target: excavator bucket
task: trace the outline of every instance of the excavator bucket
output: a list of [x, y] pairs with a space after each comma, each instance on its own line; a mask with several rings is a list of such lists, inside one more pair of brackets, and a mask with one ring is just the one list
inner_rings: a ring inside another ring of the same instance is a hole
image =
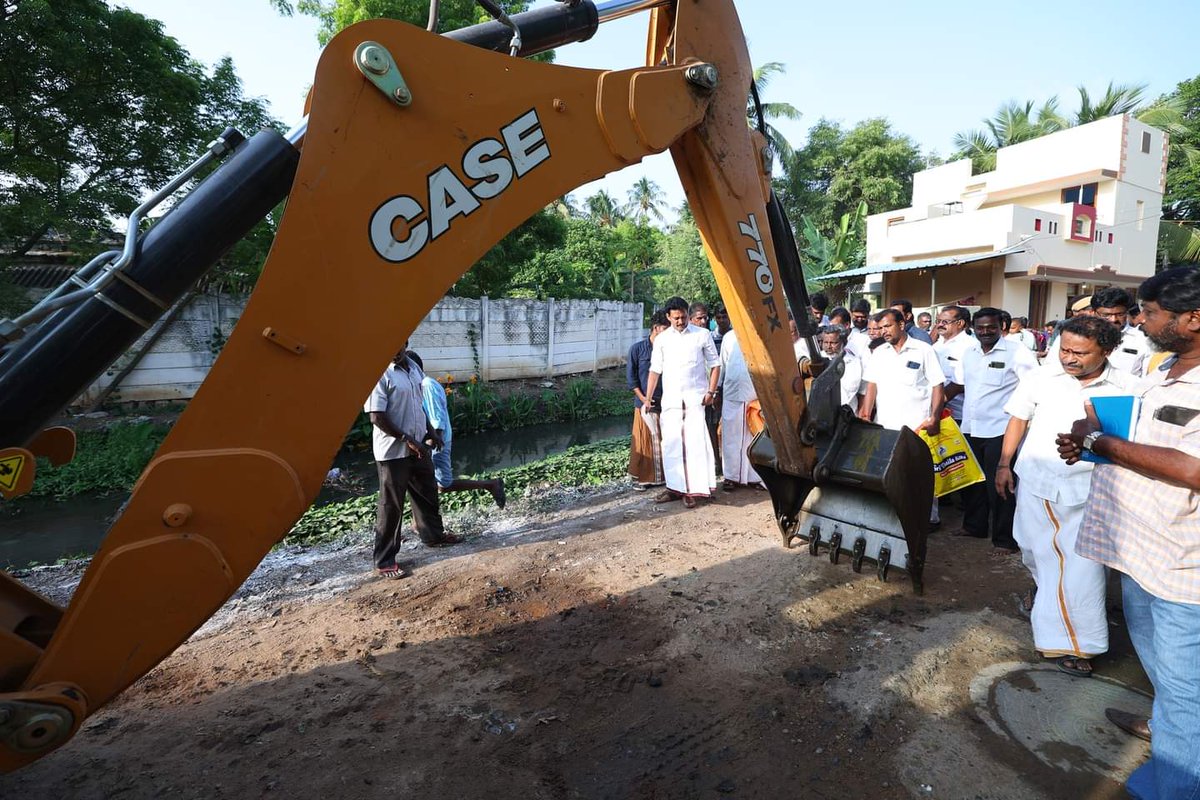
[[850, 554], [852, 568], [859, 573], [865, 560], [874, 562], [879, 580], [886, 580], [892, 566], [908, 571], [915, 594], [923, 593], [923, 569], [933, 493], [933, 470], [929, 450], [922, 440], [908, 428], [896, 431], [858, 419], [846, 406], [840, 405], [840, 379], [843, 372], [843, 356], [839, 356], [814, 380], [809, 397], [807, 422], [800, 436], [814, 445], [818, 460], [811, 476], [792, 475], [779, 470], [768, 428], [756, 435], [749, 448], [750, 459], [769, 491], [785, 547], [792, 547], [797, 538], [807, 542], [810, 554], [816, 557], [824, 546], [832, 562], [837, 563], [843, 552]]

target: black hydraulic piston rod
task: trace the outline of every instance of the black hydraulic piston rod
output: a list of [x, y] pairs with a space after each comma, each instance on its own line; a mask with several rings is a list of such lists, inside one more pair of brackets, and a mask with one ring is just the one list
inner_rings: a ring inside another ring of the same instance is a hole
[[86, 300], [55, 312], [25, 338], [15, 343], [0, 361], [0, 446], [23, 446], [90, 384], [235, 243], [272, 210], [290, 192], [300, 154], [291, 143], [274, 130], [263, 130], [236, 148], [230, 157], [139, 240], [133, 261], [118, 278]]

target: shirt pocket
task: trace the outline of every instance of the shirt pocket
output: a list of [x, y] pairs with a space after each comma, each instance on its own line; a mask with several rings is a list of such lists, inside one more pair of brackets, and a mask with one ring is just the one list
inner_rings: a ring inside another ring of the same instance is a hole
[[[984, 366], [982, 373], [982, 383], [987, 386], [999, 386], [1003, 385], [1006, 371], [1006, 364], [999, 362], [992, 362]], [[994, 366], [994, 364], [999, 364], [999, 366]]]

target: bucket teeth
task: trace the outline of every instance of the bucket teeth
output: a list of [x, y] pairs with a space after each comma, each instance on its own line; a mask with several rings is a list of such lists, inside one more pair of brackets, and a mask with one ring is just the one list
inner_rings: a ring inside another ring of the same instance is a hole
[[877, 558], [877, 576], [880, 581], [887, 582], [887, 578], [891, 557], [891, 549], [885, 546], [880, 548]]
[[819, 526], [813, 525], [810, 530], [809, 541], [809, 550], [810, 556], [817, 556], [819, 552], [819, 548], [821, 540], [821, 535]]
[[851, 561], [852, 570], [856, 573], [861, 573], [866, 551], [866, 539], [860, 536], [854, 541], [852, 552], [852, 563]]
[[837, 564], [839, 560], [843, 536], [839, 531], [835, 530], [831, 535], [830, 540], [830, 546], [829, 559], [832, 564]]

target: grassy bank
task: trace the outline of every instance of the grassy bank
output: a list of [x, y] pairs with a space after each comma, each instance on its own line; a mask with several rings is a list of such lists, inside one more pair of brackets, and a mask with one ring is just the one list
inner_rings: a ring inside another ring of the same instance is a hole
[[60, 500], [83, 494], [101, 494], [112, 491], [129, 491], [168, 432], [170, 426], [146, 422], [134, 423], [118, 423], [101, 430], [82, 431], [77, 434], [76, 457], [61, 467], [54, 467], [45, 459], [38, 459], [38, 471], [29, 497], [47, 497]]
[[[627, 473], [630, 437], [619, 437], [592, 444], [572, 447], [565, 451], [533, 463], [472, 477], [482, 478], [503, 477], [510, 501], [530, 494], [540, 488], [597, 486], [623, 479]], [[361, 497], [310, 509], [297, 523], [284, 541], [293, 544], [316, 544], [335, 540], [347, 534], [369, 529], [374, 523], [377, 499], [377, 492]], [[489, 507], [493, 502], [490, 494], [483, 492], [456, 492], [440, 496], [443, 513], [474, 507]]]

